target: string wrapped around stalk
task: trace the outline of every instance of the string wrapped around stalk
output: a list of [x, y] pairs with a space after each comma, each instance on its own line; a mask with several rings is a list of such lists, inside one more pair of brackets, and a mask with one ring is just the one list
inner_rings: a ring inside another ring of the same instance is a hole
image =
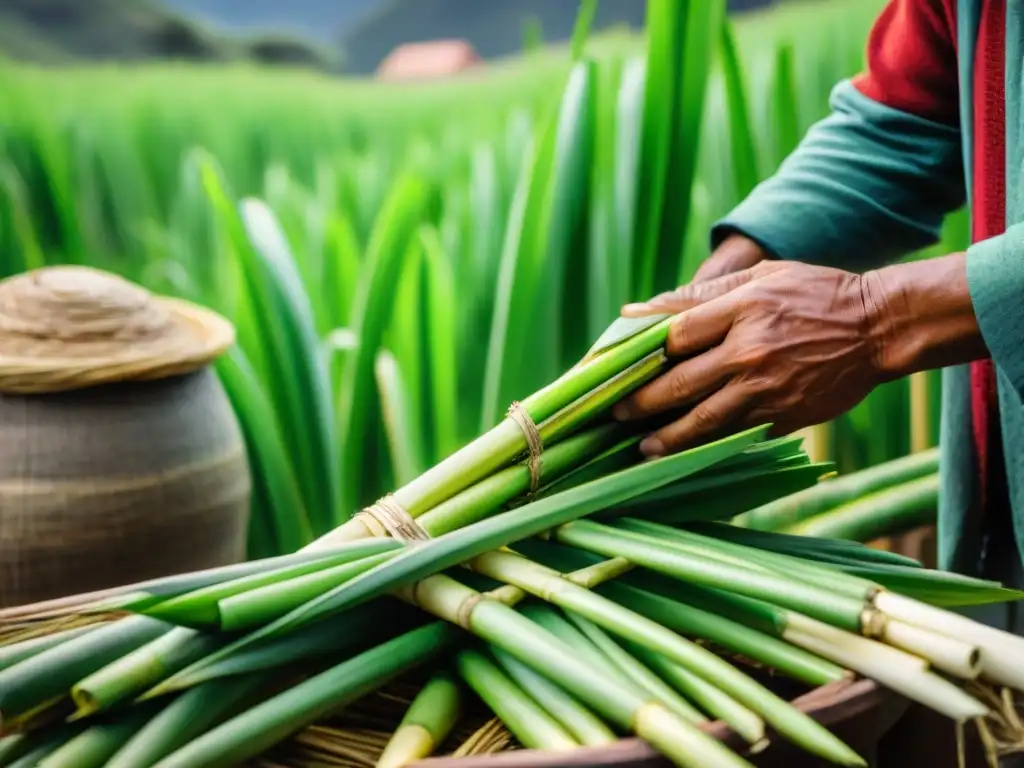
[[[663, 362], [663, 349], [670, 322], [668, 318], [607, 349], [570, 370], [557, 380], [519, 403], [515, 412], [521, 417], [508, 416], [494, 427], [392, 494], [396, 502], [410, 517], [415, 518], [500, 469], [530, 449], [530, 441], [523, 432], [523, 417], [534, 425], [543, 423], [577, 401], [588, 397], [599, 405], [592, 408], [581, 404], [573, 411], [576, 415], [568, 426], [561, 422], [561, 430], [580, 424], [609, 408], [617, 399], [655, 374]], [[340, 542], [372, 536], [373, 532], [358, 515], [305, 548], [312, 551], [333, 547]], [[612, 386], [613, 379], [628, 371], [633, 366], [639, 366]], [[605, 385], [607, 390], [594, 392]]]

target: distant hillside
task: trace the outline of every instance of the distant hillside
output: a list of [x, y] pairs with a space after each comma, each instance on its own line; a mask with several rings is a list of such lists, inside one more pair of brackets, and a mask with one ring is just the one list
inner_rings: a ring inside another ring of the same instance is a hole
[[[545, 41], [554, 42], [570, 38], [579, 4], [578, 0], [378, 0], [375, 9], [342, 33], [346, 73], [370, 74], [395, 46], [405, 43], [452, 37], [467, 39], [482, 57], [487, 59], [515, 54], [522, 49], [524, 25], [538, 20]], [[647, 3], [642, 0], [599, 0], [594, 26], [595, 31], [618, 25], [641, 28]], [[729, 0], [730, 11], [746, 10], [771, 4], [773, 0]]]
[[277, 33], [248, 38], [223, 34], [165, 7], [155, 0], [0, 0], [0, 55], [13, 59], [42, 64], [60, 64], [78, 61], [135, 61], [149, 59], [178, 59], [194, 61], [232, 61], [246, 59], [272, 64], [287, 63], [331, 69], [333, 59], [309, 43]]
[[[89, 60], [133, 61], [153, 58], [210, 61], [252, 60], [269, 64], [289, 63], [354, 74], [371, 74], [394, 47], [405, 43], [452, 37], [467, 39], [485, 60], [521, 52], [525, 28], [539, 29], [545, 42], [558, 42], [569, 39], [580, 0], [0, 0], [0, 57], [50, 64]], [[636, 29], [643, 25], [646, 0], [599, 0], [594, 31], [622, 25]], [[774, 0], [728, 0], [731, 11], [770, 5]]]
[[162, 0], [165, 6], [227, 30], [247, 31], [272, 29], [303, 36], [324, 43], [336, 44], [345, 31], [371, 9], [380, 5], [380, 0]]

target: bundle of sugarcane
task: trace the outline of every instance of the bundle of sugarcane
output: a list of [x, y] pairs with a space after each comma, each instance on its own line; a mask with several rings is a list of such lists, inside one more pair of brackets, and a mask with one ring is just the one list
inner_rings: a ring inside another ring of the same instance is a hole
[[438, 670], [381, 754], [382, 765], [404, 765], [437, 749], [456, 716], [450, 673], [467, 682], [525, 746], [556, 749], [604, 743], [633, 732], [681, 766], [750, 766], [749, 761], [700, 728], [710, 717], [724, 721], [756, 751], [771, 732], [839, 765], [863, 765], [863, 760], [837, 737], [746, 673], [743, 658], [814, 687], [860, 674], [959, 721], [985, 717], [991, 706], [963, 686], [980, 681], [1020, 689], [1024, 675], [1012, 661], [1024, 642], [933, 606], [1007, 600], [1022, 596], [993, 583], [928, 571], [911, 561], [849, 542], [758, 532], [716, 522], [814, 484], [830, 467], [811, 463], [795, 438], [769, 439], [766, 425], [669, 457], [643, 462], [637, 448], [641, 436], [605, 418], [610, 405], [661, 370], [668, 318], [616, 324], [579, 366], [511, 409], [503, 423], [300, 553], [169, 578], [5, 613], [7, 643], [0, 651], [0, 710], [4, 717], [0, 764], [124, 768], [236, 765], [264, 754], [300, 731], [418, 667]]

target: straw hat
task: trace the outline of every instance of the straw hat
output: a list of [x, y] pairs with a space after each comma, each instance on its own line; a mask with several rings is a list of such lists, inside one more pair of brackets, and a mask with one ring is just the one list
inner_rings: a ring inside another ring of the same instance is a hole
[[33, 394], [72, 390], [120, 381], [156, 379], [197, 370], [216, 358], [235, 342], [234, 327], [220, 315], [187, 302], [153, 295], [139, 286], [113, 274], [87, 267], [62, 266], [39, 269], [0, 281], [0, 393]]

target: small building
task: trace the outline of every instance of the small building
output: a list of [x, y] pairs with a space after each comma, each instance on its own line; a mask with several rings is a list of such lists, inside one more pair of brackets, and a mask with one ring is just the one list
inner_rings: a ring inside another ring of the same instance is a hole
[[430, 80], [448, 77], [478, 65], [481, 59], [470, 43], [460, 39], [449, 39], [405, 44], [395, 47], [378, 67], [376, 74], [379, 79], [395, 81]]

